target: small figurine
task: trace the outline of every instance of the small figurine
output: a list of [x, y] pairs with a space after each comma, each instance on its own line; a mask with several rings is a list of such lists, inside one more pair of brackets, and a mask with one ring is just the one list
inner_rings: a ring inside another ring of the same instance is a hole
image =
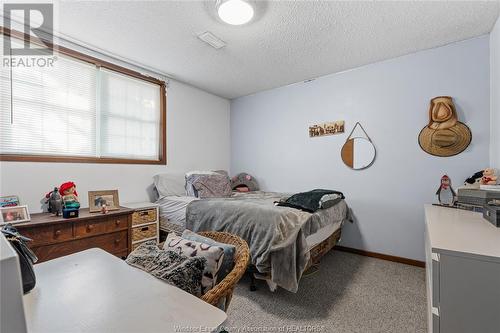
[[79, 209], [80, 205], [78, 199], [78, 195], [76, 191], [76, 185], [72, 182], [68, 182], [64, 183], [60, 186], [59, 191], [62, 196], [63, 201], [65, 210], [66, 209]]
[[101, 212], [102, 214], [106, 214], [108, 213], [108, 209], [106, 204], [104, 204], [106, 203], [102, 204], [101, 208]]
[[55, 214], [55, 216], [58, 216], [62, 214], [62, 209], [63, 201], [61, 196], [57, 187], [55, 187], [53, 191], [48, 194], [47, 193], [48, 199], [48, 209], [50, 213]]
[[495, 169], [492, 168], [488, 168], [483, 171], [483, 175], [481, 179], [481, 185], [496, 185], [497, 183], [498, 177], [496, 176]]
[[443, 175], [441, 179], [441, 183], [436, 193], [437, 196], [440, 204], [443, 205], [453, 206], [456, 200], [456, 194], [455, 192], [451, 186], [451, 180], [447, 175]]
[[480, 187], [480, 183], [483, 176], [483, 170], [482, 170], [475, 173], [470, 177], [465, 180], [464, 185], [465, 187], [470, 188], [478, 188]]

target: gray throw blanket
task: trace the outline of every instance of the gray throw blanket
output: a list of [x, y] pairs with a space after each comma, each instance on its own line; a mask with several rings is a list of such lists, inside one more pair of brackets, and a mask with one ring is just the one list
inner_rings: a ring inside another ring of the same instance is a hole
[[252, 262], [261, 274], [270, 274], [272, 282], [291, 292], [296, 292], [298, 288], [298, 283], [310, 257], [306, 237], [331, 223], [342, 222], [347, 218], [348, 210], [347, 206], [343, 200], [331, 208], [320, 210], [315, 213], [310, 213], [292, 208], [275, 206], [274, 202], [286, 198], [285, 194], [265, 192], [252, 192], [248, 193], [237, 193], [229, 198], [212, 198], [194, 201], [188, 205], [186, 215], [186, 228], [195, 232], [204, 231], [225, 231], [239, 236], [247, 242], [250, 248]]

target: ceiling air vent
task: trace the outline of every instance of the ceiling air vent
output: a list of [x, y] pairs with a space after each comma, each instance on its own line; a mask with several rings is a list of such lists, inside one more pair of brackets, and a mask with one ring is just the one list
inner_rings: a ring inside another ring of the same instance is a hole
[[227, 45], [226, 44], [226, 43], [216, 36], [210, 32], [207, 31], [198, 35], [198, 38], [211, 46], [216, 49], [219, 49]]

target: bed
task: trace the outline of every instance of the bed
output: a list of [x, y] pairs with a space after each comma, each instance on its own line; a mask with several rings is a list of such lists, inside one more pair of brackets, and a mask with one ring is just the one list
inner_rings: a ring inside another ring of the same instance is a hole
[[187, 228], [195, 232], [208, 231], [224, 231], [235, 234], [246, 240], [249, 245], [253, 264], [257, 277], [265, 280], [272, 291], [278, 286], [292, 292], [297, 292], [300, 279], [307, 268], [316, 263], [339, 241], [343, 224], [349, 217], [349, 209], [344, 200], [329, 208], [310, 213], [293, 208], [275, 206], [275, 202], [289, 196], [289, 194], [255, 191], [246, 193], [235, 192], [229, 197], [199, 199], [187, 196], [166, 196], [156, 200], [160, 207], [160, 227], [163, 231], [180, 233]]

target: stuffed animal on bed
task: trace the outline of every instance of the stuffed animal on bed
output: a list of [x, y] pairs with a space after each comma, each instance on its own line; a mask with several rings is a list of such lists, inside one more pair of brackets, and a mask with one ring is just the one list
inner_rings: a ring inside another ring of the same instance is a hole
[[232, 190], [240, 192], [258, 191], [259, 187], [257, 182], [255, 178], [250, 175], [246, 173], [241, 173], [236, 176], [232, 177], [231, 182], [231, 186]]

